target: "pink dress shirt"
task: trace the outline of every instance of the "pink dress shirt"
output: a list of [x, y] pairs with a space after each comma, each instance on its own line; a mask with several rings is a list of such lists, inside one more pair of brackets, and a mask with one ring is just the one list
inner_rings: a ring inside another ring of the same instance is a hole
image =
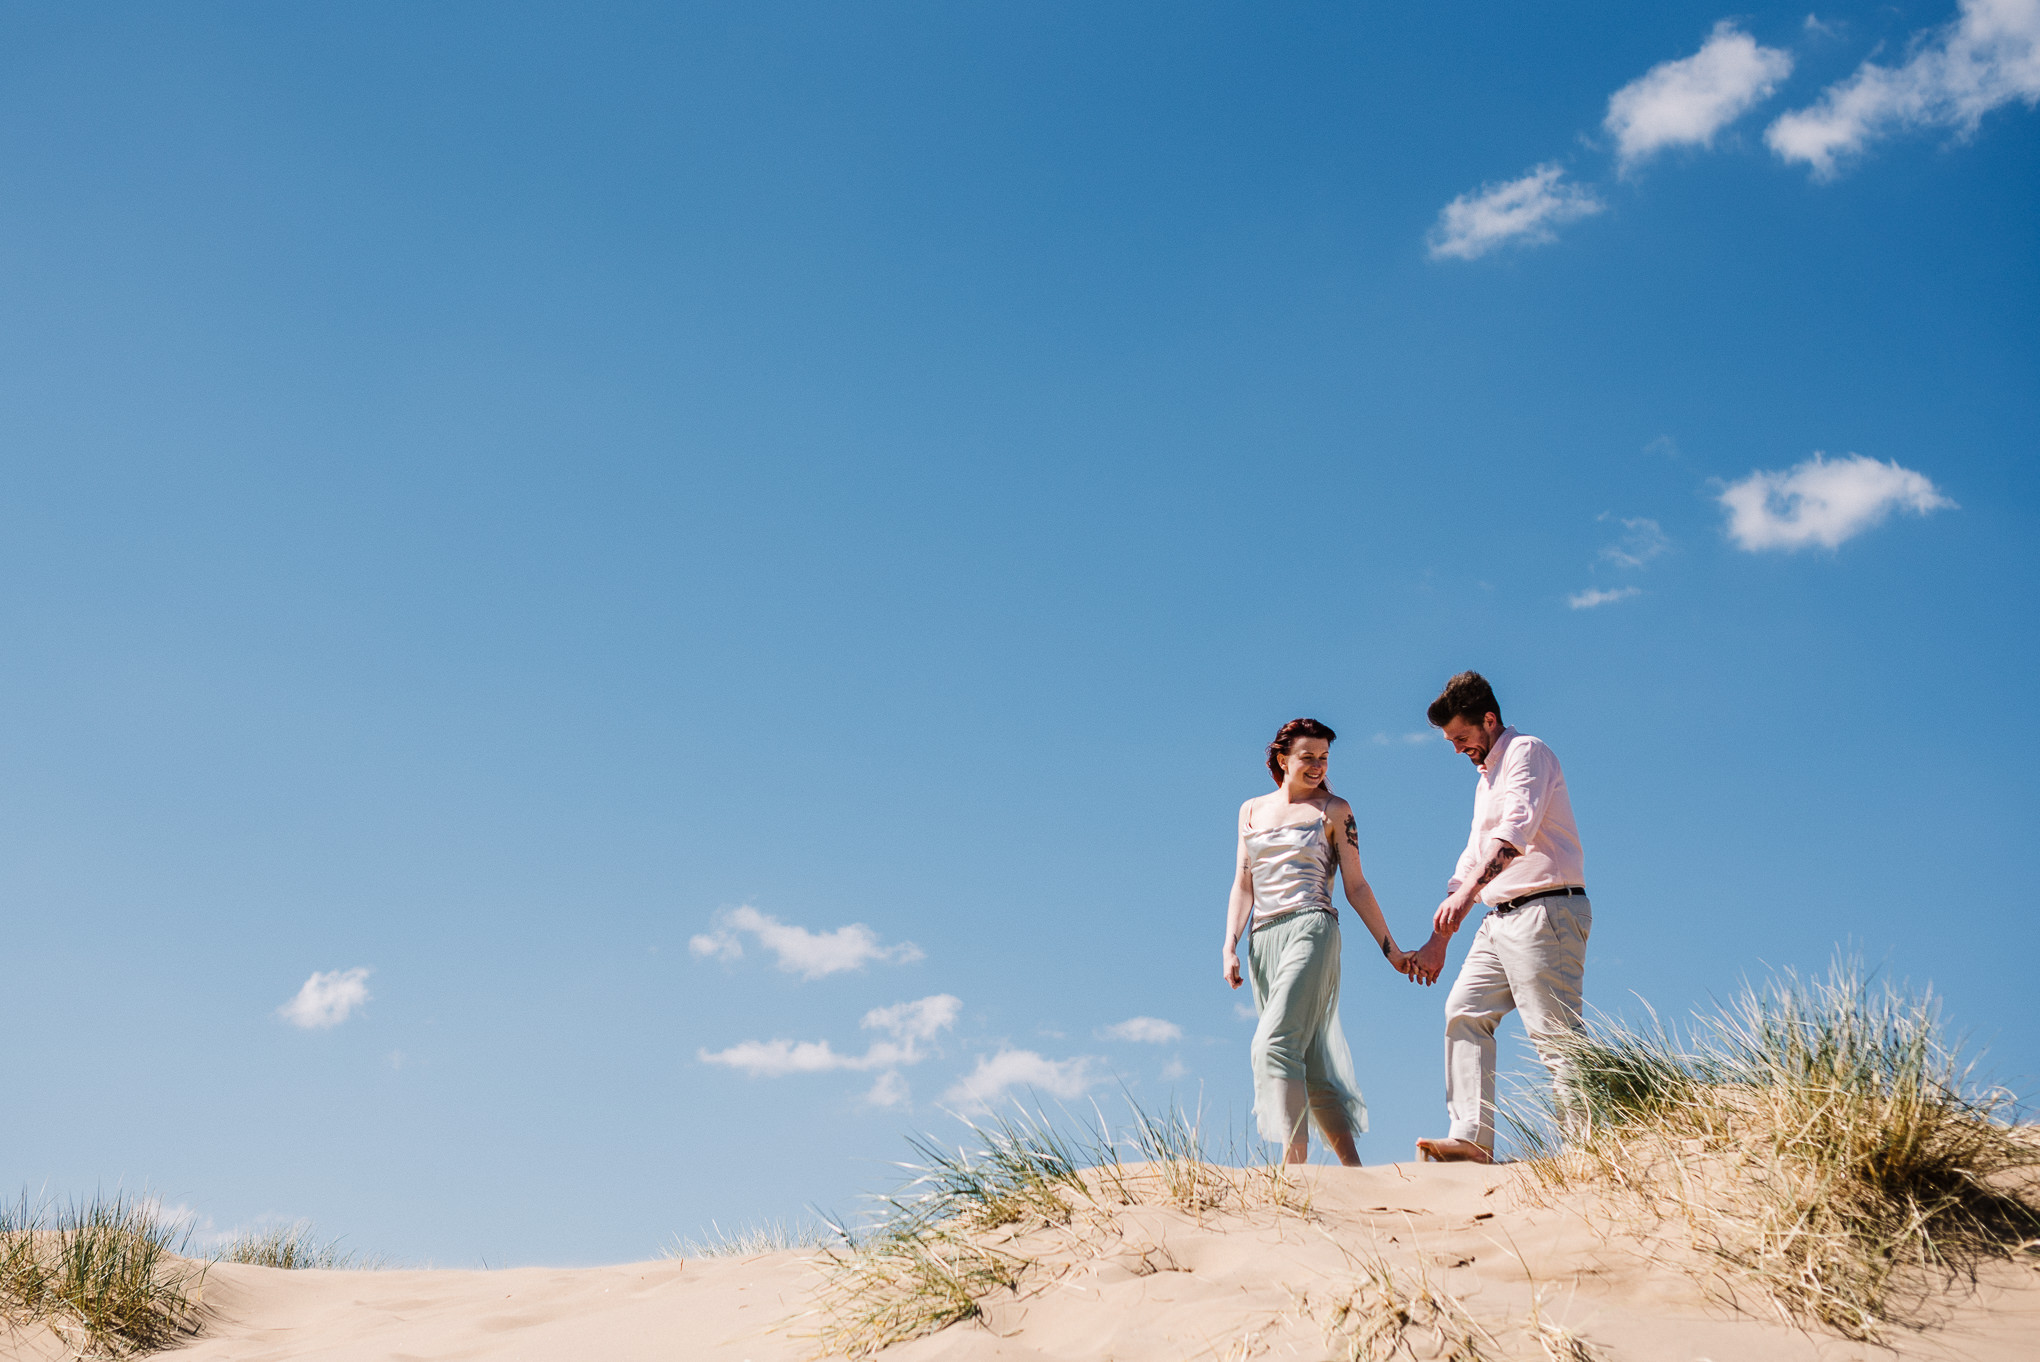
[[1585, 885], [1583, 851], [1563, 773], [1555, 754], [1539, 739], [1505, 727], [1479, 770], [1470, 836], [1447, 888], [1449, 894], [1479, 870], [1481, 854], [1499, 837], [1523, 853], [1480, 891], [1479, 900], [1491, 906], [1538, 890]]

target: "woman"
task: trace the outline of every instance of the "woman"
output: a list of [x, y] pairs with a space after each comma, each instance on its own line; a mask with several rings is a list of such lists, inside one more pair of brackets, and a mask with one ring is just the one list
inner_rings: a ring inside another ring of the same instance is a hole
[[1330, 887], [1335, 870], [1342, 875], [1346, 898], [1394, 969], [1405, 971], [1408, 957], [1395, 945], [1358, 859], [1355, 819], [1348, 803], [1332, 794], [1326, 783], [1332, 729], [1310, 718], [1285, 723], [1267, 749], [1267, 763], [1278, 789], [1247, 801], [1240, 807], [1237, 870], [1230, 897], [1222, 962], [1225, 979], [1236, 990], [1243, 982], [1236, 945], [1251, 916], [1250, 973], [1260, 1018], [1251, 1048], [1257, 1124], [1263, 1138], [1286, 1145], [1286, 1162], [1303, 1163], [1308, 1157], [1307, 1112], [1343, 1165], [1360, 1164], [1354, 1137], [1367, 1129], [1366, 1111], [1337, 1015], [1341, 939]]

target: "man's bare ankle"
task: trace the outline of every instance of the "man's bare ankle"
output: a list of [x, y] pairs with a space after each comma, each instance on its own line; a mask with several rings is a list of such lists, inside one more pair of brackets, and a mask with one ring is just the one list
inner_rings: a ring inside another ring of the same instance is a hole
[[1427, 1137], [1417, 1141], [1418, 1157], [1424, 1161], [1493, 1163], [1492, 1151], [1476, 1142], [1456, 1137], [1433, 1138]]

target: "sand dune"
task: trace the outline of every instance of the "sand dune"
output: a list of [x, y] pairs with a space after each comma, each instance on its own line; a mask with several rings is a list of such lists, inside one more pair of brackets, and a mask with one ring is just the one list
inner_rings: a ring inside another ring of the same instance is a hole
[[[1529, 1330], [1534, 1304], [1543, 1320], [1570, 1330], [1612, 1362], [1670, 1359], [2028, 1359], [2040, 1354], [2040, 1260], [1991, 1267], [1976, 1287], [1948, 1294], [1929, 1329], [1893, 1332], [1886, 1348], [1800, 1331], [1753, 1297], [1740, 1310], [1707, 1296], [1690, 1275], [1593, 1231], [1573, 1204], [1530, 1205], [1510, 1169], [1405, 1165], [1305, 1171], [1308, 1213], [1277, 1208], [1196, 1215], [1155, 1205], [1126, 1206], [1082, 1235], [1039, 1235], [1022, 1246], [1046, 1260], [1021, 1291], [990, 1300], [985, 1317], [887, 1350], [896, 1362], [969, 1359], [1349, 1358], [1339, 1310], [1373, 1265], [1462, 1302], [1483, 1355], [1498, 1359], [1552, 1356]], [[202, 1294], [209, 1321], [202, 1336], [174, 1354], [183, 1362], [666, 1362], [681, 1358], [757, 1362], [814, 1357], [816, 1271], [805, 1253], [567, 1270], [288, 1271], [222, 1264], [209, 1270]], [[46, 1331], [21, 1330], [0, 1345], [9, 1358], [57, 1358], [66, 1352]], [[1408, 1335], [1418, 1357], [1442, 1355], [1421, 1327]]]

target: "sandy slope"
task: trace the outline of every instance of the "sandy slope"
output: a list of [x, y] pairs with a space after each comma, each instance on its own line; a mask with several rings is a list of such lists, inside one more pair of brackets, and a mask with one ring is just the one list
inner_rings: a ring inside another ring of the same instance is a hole
[[[1082, 1242], [1041, 1240], [1060, 1261], [1022, 1296], [995, 1303], [985, 1324], [967, 1324], [887, 1351], [891, 1362], [973, 1359], [1345, 1358], [1322, 1330], [1332, 1303], [1354, 1280], [1357, 1261], [1375, 1254], [1454, 1293], [1495, 1339], [1486, 1350], [1494, 1358], [1544, 1358], [1523, 1327], [1539, 1290], [1545, 1315], [1579, 1332], [1613, 1362], [1671, 1359], [2021, 1359], [2040, 1357], [2040, 1274], [2031, 1263], [1995, 1268], [1978, 1290], [1952, 1298], [1939, 1328], [1894, 1337], [1895, 1351], [1806, 1334], [1755, 1311], [1744, 1315], [1707, 1301], [1687, 1277], [1598, 1238], [1572, 1209], [1519, 1205], [1508, 1170], [1406, 1165], [1312, 1171], [1310, 1216], [1270, 1210], [1199, 1217], [1147, 1205], [1121, 1210], [1110, 1230]], [[225, 1265], [211, 1269], [203, 1294], [212, 1319], [203, 1337], [174, 1355], [182, 1362], [451, 1362], [455, 1359], [538, 1362], [722, 1359], [755, 1362], [812, 1357], [811, 1269], [798, 1253], [572, 1270], [297, 1272]], [[47, 1334], [0, 1339], [0, 1357], [62, 1357]]]

